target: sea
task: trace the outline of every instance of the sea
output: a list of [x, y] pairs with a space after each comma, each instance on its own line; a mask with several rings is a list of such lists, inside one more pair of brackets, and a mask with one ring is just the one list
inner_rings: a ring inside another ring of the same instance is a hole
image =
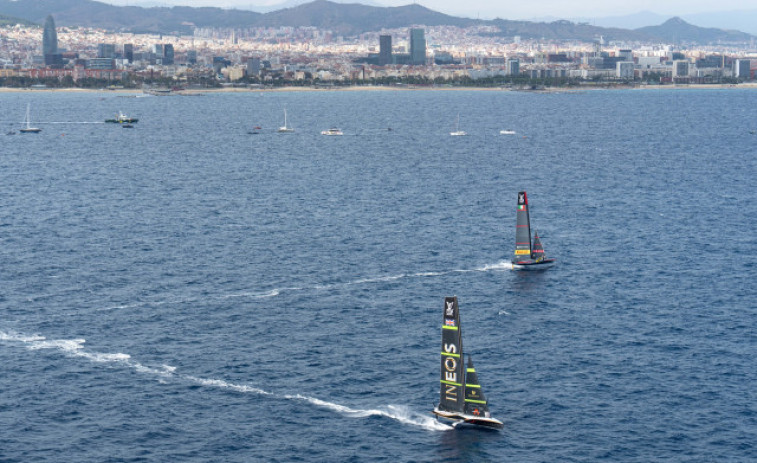
[[[0, 462], [26, 462], [744, 462], [757, 460], [757, 179], [757, 90], [666, 88], [556, 92], [437, 90], [229, 92], [182, 96], [151, 96], [122, 92], [4, 92], [0, 101]], [[502, 431], [450, 428], [430, 414], [438, 402], [443, 297], [458, 297], [465, 353], [472, 355], [492, 415], [505, 423]], [[532, 225], [557, 265], [543, 273], [512, 270], [517, 192], [528, 192]], [[140, 120], [131, 129], [103, 122], [119, 111]], [[40, 134], [19, 134], [28, 107]], [[294, 134], [278, 134], [285, 108]], [[466, 137], [449, 137], [458, 118]], [[342, 128], [344, 136], [321, 136], [330, 127]]]

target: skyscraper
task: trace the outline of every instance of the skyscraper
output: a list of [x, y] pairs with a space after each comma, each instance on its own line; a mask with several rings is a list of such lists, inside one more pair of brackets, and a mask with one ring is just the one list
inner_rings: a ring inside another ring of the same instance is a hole
[[43, 42], [42, 46], [44, 59], [46, 65], [56, 64], [56, 56], [58, 53], [58, 45], [57, 34], [53, 17], [50, 14], [46, 19], [43, 31]]
[[174, 64], [174, 57], [175, 59], [174, 49], [172, 44], [164, 44], [164, 51], [163, 64], [166, 65], [170, 65]]
[[516, 76], [520, 73], [519, 64], [519, 59], [515, 58], [511, 58], [506, 61], [506, 71], [507, 75]]
[[251, 57], [247, 59], [247, 75], [252, 76], [260, 76], [261, 61], [259, 57]]
[[751, 61], [746, 59], [735, 59], [732, 65], [733, 77], [748, 80], [750, 77], [750, 73]]
[[382, 66], [392, 64], [392, 39], [390, 35], [380, 35], [380, 46], [378, 64]]
[[134, 62], [134, 48], [133, 44], [124, 44], [123, 47], [123, 57], [130, 62]]
[[410, 58], [411, 64], [422, 65], [426, 63], [426, 43], [424, 33], [424, 29], [412, 28], [410, 31]]
[[100, 43], [98, 46], [97, 58], [107, 58], [111, 59], [115, 57], [115, 44]]

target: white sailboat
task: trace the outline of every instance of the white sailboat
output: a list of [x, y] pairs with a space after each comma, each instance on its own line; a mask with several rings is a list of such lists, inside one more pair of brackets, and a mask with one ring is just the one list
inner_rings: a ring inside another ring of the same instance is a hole
[[460, 118], [458, 113], [457, 117], [457, 121], [455, 130], [451, 132], [450, 133], [451, 136], [466, 136], [467, 134], [466, 132], [459, 129], [459, 122]]
[[21, 134], [22, 133], [37, 133], [41, 132], [41, 128], [31, 127], [30, 122], [30, 104], [27, 104], [26, 119], [25, 118], [26, 126], [27, 127], [20, 129]]
[[293, 133], [294, 129], [290, 127], [287, 126], [287, 115], [286, 108], [284, 108], [284, 124], [283, 126], [278, 128], [277, 131], [279, 133]]

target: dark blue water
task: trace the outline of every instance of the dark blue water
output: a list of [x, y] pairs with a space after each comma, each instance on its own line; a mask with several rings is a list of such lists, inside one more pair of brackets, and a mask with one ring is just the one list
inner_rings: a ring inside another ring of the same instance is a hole
[[[0, 93], [0, 186], [0, 462], [497, 461], [539, 462], [628, 461], [753, 461], [757, 452], [757, 306], [755, 302], [757, 197], [755, 90], [663, 90], [544, 94], [472, 91], [255, 93], [137, 98], [111, 94]], [[466, 350], [472, 353], [494, 416], [506, 423], [503, 432], [450, 430], [434, 422], [429, 412], [437, 401], [441, 312], [445, 295], [458, 295]], [[512, 272], [516, 192], [528, 190], [533, 224], [559, 265], [542, 274]], [[41, 135], [4, 135], [23, 118], [28, 101]], [[99, 123], [119, 110], [141, 119], [134, 129]], [[295, 134], [275, 134], [286, 106]], [[344, 137], [323, 137], [319, 132], [334, 125], [343, 128]], [[458, 113], [467, 137], [449, 137]], [[247, 134], [254, 124], [264, 127], [260, 135]], [[510, 127], [517, 136], [497, 135]]]

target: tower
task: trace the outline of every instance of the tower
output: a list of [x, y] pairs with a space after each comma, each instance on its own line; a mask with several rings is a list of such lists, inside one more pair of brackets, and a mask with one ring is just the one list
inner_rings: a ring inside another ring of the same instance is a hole
[[170, 65], [174, 64], [174, 57], [175, 59], [174, 49], [172, 44], [164, 44], [164, 51], [163, 64], [166, 65]]
[[47, 65], [55, 64], [55, 58], [54, 56], [58, 54], [58, 45], [57, 34], [54, 21], [52, 15], [48, 15], [45, 21], [43, 32], [43, 41], [42, 48], [46, 66]]
[[133, 44], [123, 44], [123, 57], [130, 62], [130, 63], [134, 61], [134, 49]]
[[424, 33], [424, 29], [416, 28], [410, 28], [410, 58], [411, 64], [422, 65], [426, 63], [426, 43]]
[[378, 64], [382, 66], [392, 64], [392, 39], [391, 35], [380, 35], [379, 40], [380, 38], [379, 59]]

